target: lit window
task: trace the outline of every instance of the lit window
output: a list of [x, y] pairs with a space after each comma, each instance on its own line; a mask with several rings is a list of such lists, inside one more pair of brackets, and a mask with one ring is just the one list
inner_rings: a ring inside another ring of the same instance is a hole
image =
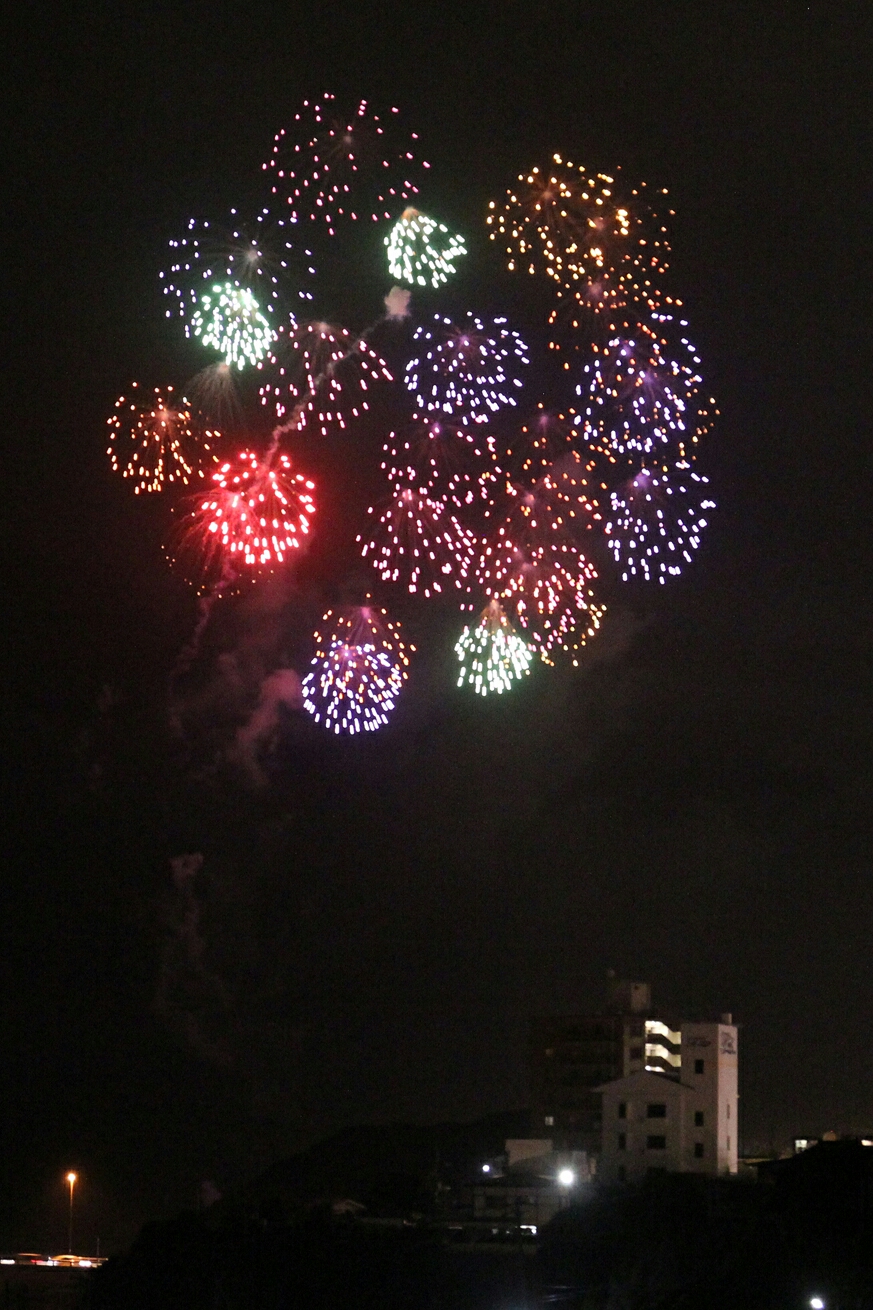
[[618, 1133], [618, 1150], [626, 1150], [626, 1133]]
[[665, 1103], [653, 1103], [647, 1105], [647, 1118], [667, 1118], [667, 1107]]
[[648, 1135], [646, 1144], [648, 1150], [666, 1150], [667, 1143], [666, 1136], [662, 1135]]
[[704, 1059], [695, 1059], [694, 1064], [694, 1074], [704, 1074]]
[[627, 1102], [620, 1102], [618, 1106], [618, 1118], [623, 1119], [627, 1118]]
[[553, 1127], [555, 1122], [554, 1115], [546, 1115], [544, 1118], [544, 1125], [547, 1127]]
[[694, 1112], [694, 1124], [696, 1127], [700, 1127], [704, 1126], [704, 1112], [700, 1110]]
[[702, 1159], [704, 1156], [704, 1144], [699, 1142], [694, 1144], [694, 1157], [697, 1159]]

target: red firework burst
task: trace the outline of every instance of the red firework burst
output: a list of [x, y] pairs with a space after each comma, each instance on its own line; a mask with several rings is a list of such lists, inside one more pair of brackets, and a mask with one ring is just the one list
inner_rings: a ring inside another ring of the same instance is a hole
[[243, 451], [233, 460], [223, 464], [213, 476], [211, 491], [197, 496], [175, 534], [172, 553], [196, 578], [200, 591], [276, 570], [294, 556], [305, 544], [316, 508], [313, 493], [316, 485], [302, 474], [292, 472], [291, 458], [281, 453], [262, 460], [251, 451]]

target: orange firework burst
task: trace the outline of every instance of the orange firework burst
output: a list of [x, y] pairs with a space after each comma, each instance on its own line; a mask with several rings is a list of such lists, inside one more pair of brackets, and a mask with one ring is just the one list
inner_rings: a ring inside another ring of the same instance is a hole
[[190, 401], [183, 397], [174, 398], [173, 387], [155, 388], [152, 397], [140, 392], [135, 381], [128, 396], [120, 396], [109, 419], [110, 435], [107, 451], [113, 469], [132, 481], [136, 494], [161, 491], [167, 482], [187, 483], [195, 476], [204, 476], [199, 462], [220, 439], [220, 433], [208, 427], [195, 413]]
[[569, 295], [595, 312], [617, 309], [631, 302], [647, 302], [654, 292], [656, 282], [666, 269], [669, 252], [666, 230], [648, 202], [645, 184], [626, 192], [612, 175], [592, 172], [554, 155], [548, 168], [519, 175], [502, 208], [490, 201], [487, 221], [492, 239], [503, 242], [510, 270], [521, 270], [550, 277], [560, 296]]

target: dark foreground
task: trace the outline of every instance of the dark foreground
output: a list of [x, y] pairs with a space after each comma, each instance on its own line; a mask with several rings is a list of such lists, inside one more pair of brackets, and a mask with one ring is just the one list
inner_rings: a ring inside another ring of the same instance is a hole
[[524, 1250], [521, 1241], [502, 1239], [490, 1249], [434, 1216], [404, 1223], [338, 1213], [330, 1203], [304, 1206], [289, 1217], [224, 1206], [145, 1229], [128, 1255], [112, 1260], [92, 1277], [90, 1305], [96, 1310], [379, 1310], [564, 1310], [799, 1310], [820, 1296], [828, 1310], [873, 1310], [873, 1148], [846, 1142], [823, 1145], [777, 1165], [759, 1183], [662, 1175], [636, 1188], [595, 1192], [577, 1206], [560, 1214], [542, 1233], [535, 1253]]

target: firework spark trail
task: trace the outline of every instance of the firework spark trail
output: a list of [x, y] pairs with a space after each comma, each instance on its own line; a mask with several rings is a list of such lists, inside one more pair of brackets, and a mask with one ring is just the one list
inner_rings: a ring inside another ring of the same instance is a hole
[[[229, 557], [225, 557], [222, 575], [211, 589], [198, 597], [197, 618], [193, 631], [180, 650], [168, 679], [168, 700], [172, 708], [177, 702], [178, 684], [190, 671], [198, 658], [201, 644], [215, 604], [227, 589], [237, 581], [238, 576], [234, 563]], [[182, 738], [184, 734], [179, 713], [171, 708], [170, 715], [171, 728], [177, 737]]]

